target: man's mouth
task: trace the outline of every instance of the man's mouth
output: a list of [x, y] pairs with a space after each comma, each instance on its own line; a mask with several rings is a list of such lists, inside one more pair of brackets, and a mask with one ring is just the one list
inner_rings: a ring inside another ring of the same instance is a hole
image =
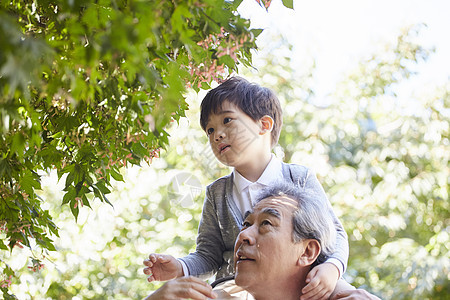
[[254, 261], [254, 259], [247, 258], [246, 256], [239, 256], [238, 259], [238, 261], [246, 261], [244, 260]]
[[241, 252], [237, 252], [236, 257], [237, 255], [237, 262], [242, 261], [254, 261], [256, 260], [250, 257], [246, 254]]

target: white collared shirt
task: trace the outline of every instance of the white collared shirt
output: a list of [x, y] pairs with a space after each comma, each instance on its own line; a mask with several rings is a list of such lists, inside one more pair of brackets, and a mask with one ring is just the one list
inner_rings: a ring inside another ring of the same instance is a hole
[[283, 181], [282, 166], [281, 161], [272, 154], [271, 160], [269, 162], [267, 166], [257, 181], [253, 182], [248, 180], [235, 170], [233, 170], [233, 198], [243, 217], [247, 211], [251, 210], [255, 203], [257, 197], [262, 189], [267, 188], [265, 187], [273, 186], [275, 182], [279, 181]]

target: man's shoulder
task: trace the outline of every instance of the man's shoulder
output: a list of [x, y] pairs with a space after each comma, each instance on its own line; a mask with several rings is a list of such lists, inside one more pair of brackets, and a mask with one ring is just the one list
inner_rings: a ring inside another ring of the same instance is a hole
[[213, 289], [217, 296], [216, 300], [228, 300], [235, 299], [250, 300], [254, 300], [254, 298], [246, 291], [242, 288], [236, 285], [236, 284], [233, 278], [229, 280], [225, 281], [215, 285], [214, 289]]

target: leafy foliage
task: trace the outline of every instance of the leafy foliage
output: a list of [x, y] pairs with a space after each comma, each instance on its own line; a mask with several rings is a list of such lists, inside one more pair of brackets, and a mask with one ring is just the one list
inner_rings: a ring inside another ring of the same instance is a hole
[[[220, 71], [235, 69], [235, 59], [248, 65], [256, 31], [248, 31], [246, 22], [233, 13], [238, 2], [210, 1], [85, 1], [11, 1], [0, 4], [0, 113], [2, 133], [0, 145], [0, 183], [1, 195], [0, 286], [4, 299], [14, 299], [11, 291], [29, 298], [135, 299], [144, 297], [155, 285], [146, 283], [141, 262], [151, 252], [163, 252], [179, 256], [193, 250], [203, 196], [196, 194], [191, 205], [183, 206], [170, 188], [174, 174], [181, 171], [191, 172], [204, 186], [230, 170], [217, 163], [198, 124], [199, 95], [186, 94], [185, 84], [194, 88], [205, 87]], [[448, 276], [450, 256], [449, 217], [449, 85], [433, 88], [402, 103], [395, 93], [396, 87], [414, 76], [414, 67], [433, 54], [415, 42], [416, 29], [412, 28], [400, 35], [397, 43], [365, 60], [340, 83], [329, 106], [316, 107], [313, 85], [314, 65], [302, 70], [294, 67], [285, 49], [261, 49], [263, 60], [254, 64], [259, 71], [257, 76], [244, 69], [246, 77], [275, 90], [283, 104], [284, 125], [276, 153], [286, 161], [310, 166], [316, 171], [349, 235], [351, 251], [347, 279], [355, 285], [368, 289], [386, 299], [445, 299], [450, 292]], [[159, 154], [159, 148], [162, 156], [135, 175], [135, 168], [123, 169]], [[58, 249], [47, 254], [46, 267], [38, 273], [43, 264], [37, 249], [49, 249]], [[114, 204], [114, 208], [92, 200], [94, 196]], [[41, 171], [57, 170], [51, 181]], [[79, 209], [80, 204], [92, 206], [93, 210]], [[31, 265], [22, 258], [31, 253]], [[78, 224], [73, 224], [72, 214], [78, 215]], [[170, 135], [171, 147], [166, 146]]]
[[[448, 154], [449, 86], [436, 87], [409, 99], [405, 104], [395, 94], [395, 84], [407, 83], [415, 66], [433, 53], [415, 43], [415, 27], [401, 34], [397, 43], [361, 62], [356, 69], [343, 80], [332, 96], [334, 100], [328, 107], [314, 106], [314, 91], [311, 87], [314, 65], [301, 69], [294, 67], [286, 49], [262, 49], [262, 60], [254, 63], [259, 71], [256, 75], [242, 70], [249, 79], [274, 89], [282, 102], [284, 113], [284, 127], [276, 153], [286, 161], [307, 165], [316, 171], [349, 235], [351, 253], [346, 278], [356, 286], [365, 288], [385, 299], [445, 299], [449, 293], [448, 275], [449, 259]], [[32, 294], [37, 297], [69, 298], [98, 299], [104, 298], [119, 299], [143, 297], [158, 286], [148, 284], [142, 272], [142, 260], [151, 252], [163, 252], [178, 256], [194, 250], [196, 232], [202, 204], [202, 195], [196, 196], [191, 205], [182, 206], [170, 189], [176, 172], [190, 172], [204, 186], [220, 176], [228, 173], [229, 169], [219, 165], [210, 150], [205, 134], [200, 128], [198, 107], [204, 91], [186, 95], [191, 108], [181, 120], [170, 127], [171, 144], [149, 168], [141, 168], [138, 174], [134, 168], [127, 169], [126, 184], [119, 182], [113, 183], [114, 211], [108, 206], [93, 205], [94, 213], [84, 209], [80, 213], [80, 226], [74, 227], [70, 219], [68, 207], [60, 207], [58, 200], [61, 196], [50, 194], [55, 183], [44, 181], [42, 196], [49, 200], [51, 214], [56, 216], [62, 237], [71, 237], [72, 241], [57, 240], [58, 253], [52, 255], [52, 262], [41, 273], [30, 276], [31, 271], [23, 271], [25, 277], [16, 289], [33, 291], [32, 286], [48, 287]], [[391, 78], [380, 82], [374, 74]], [[403, 70], [398, 61], [408, 64]], [[360, 91], [362, 85], [368, 90]]]
[[[41, 272], [35, 273], [25, 267], [19, 270], [22, 274], [20, 282], [12, 290], [24, 298], [30, 295], [37, 298], [68, 299], [75, 297], [82, 299], [141, 299], [157, 288], [160, 284], [148, 283], [142, 271], [142, 262], [151, 252], [168, 253], [178, 257], [194, 250], [198, 224], [203, 203], [204, 187], [216, 178], [229, 172], [228, 168], [217, 164], [198, 121], [199, 111], [199, 104], [193, 92], [186, 95], [191, 108], [186, 112], [187, 118], [181, 118], [179, 123], [174, 123], [168, 128], [172, 146], [162, 151], [160, 158], [154, 160], [151, 166], [129, 167], [122, 172], [125, 182], [112, 181], [110, 200], [114, 204], [114, 208], [93, 202], [92, 210], [81, 209], [77, 224], [73, 224], [69, 208], [58, 203], [62, 194], [57, 186], [57, 174], [43, 177], [41, 196], [47, 199], [50, 213], [60, 228], [61, 238], [54, 241], [58, 252], [52, 252], [48, 257], [49, 261]], [[180, 182], [181, 190], [174, 188], [176, 175], [187, 172], [200, 181], [195, 185], [189, 185], [189, 182]], [[24, 263], [18, 258], [12, 260], [16, 266]], [[186, 195], [193, 197], [184, 202], [179, 198]], [[22, 257], [28, 250], [24, 248], [17, 252]], [[65, 184], [61, 181], [58, 186]]]
[[[150, 163], [168, 143], [167, 126], [173, 121], [178, 121], [188, 107], [184, 95], [187, 86], [198, 89], [236, 69], [237, 61], [249, 66], [251, 57], [250, 49], [255, 48], [255, 38], [259, 31], [249, 29], [247, 20], [242, 19], [235, 11], [240, 1], [231, 2], [222, 0], [154, 1], [75, 0], [69, 1], [35, 0], [31, 1], [9, 0], [0, 3], [0, 161], [0, 250], [12, 251], [14, 246], [55, 250], [50, 235], [58, 236], [58, 229], [36, 192], [41, 188], [40, 180], [42, 173], [56, 168], [59, 178], [65, 178], [64, 194], [61, 204], [67, 204], [76, 218], [82, 205], [90, 206], [93, 197], [111, 204], [106, 196], [111, 190], [111, 179], [123, 180], [120, 169], [129, 164], [139, 165], [143, 161]], [[11, 275], [11, 268], [1, 265], [6, 281]], [[32, 257], [35, 269], [39, 269], [39, 256]], [[1, 286], [6, 298], [8, 288]]]

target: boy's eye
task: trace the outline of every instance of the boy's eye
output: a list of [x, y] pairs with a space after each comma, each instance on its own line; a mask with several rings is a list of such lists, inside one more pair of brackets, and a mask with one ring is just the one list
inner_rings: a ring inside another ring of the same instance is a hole
[[214, 129], [212, 128], [208, 128], [207, 131], [208, 136], [209, 135], [213, 133], [214, 131]]
[[223, 123], [226, 124], [230, 122], [231, 120], [232, 122], [232, 118], [228, 117], [226, 117], [225, 119], [224, 117]]

